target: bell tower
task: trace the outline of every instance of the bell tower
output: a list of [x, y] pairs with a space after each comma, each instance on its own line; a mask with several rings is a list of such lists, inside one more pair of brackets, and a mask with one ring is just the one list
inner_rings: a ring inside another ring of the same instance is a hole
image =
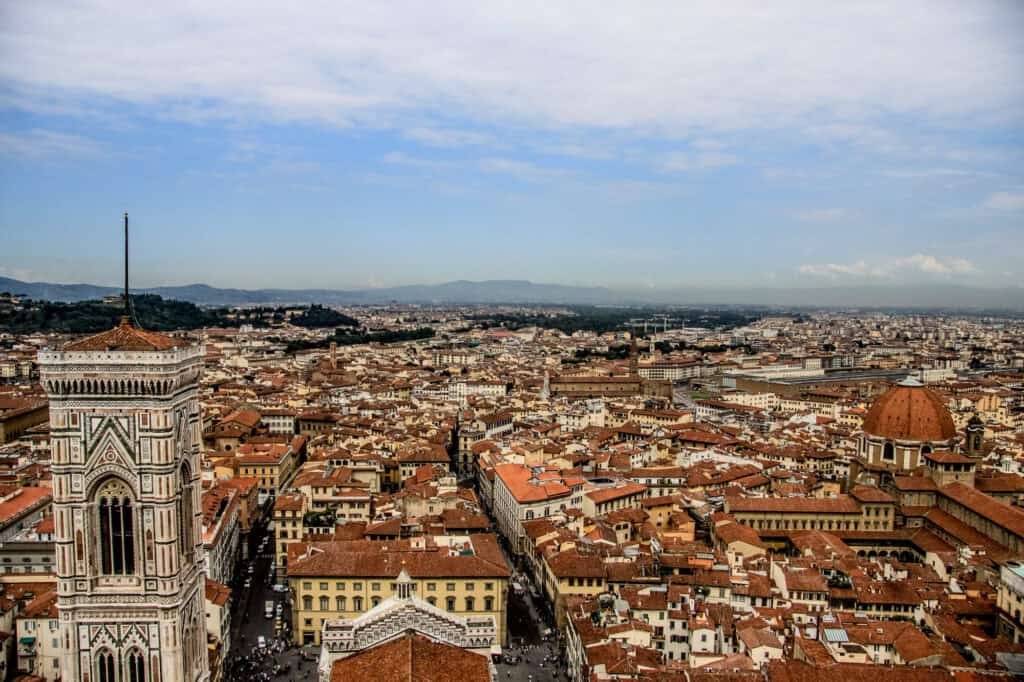
[[111, 330], [39, 354], [41, 383], [50, 400], [50, 420], [62, 678], [84, 682], [195, 682], [209, 679], [204, 610], [205, 580], [199, 517], [199, 422], [198, 383], [203, 354], [201, 346], [184, 339], [144, 331], [131, 322], [132, 311], [126, 283], [125, 318]]
[[982, 456], [982, 446], [985, 429], [985, 424], [975, 413], [968, 422], [965, 431], [965, 437], [964, 450], [966, 454], [972, 457], [978, 457]]

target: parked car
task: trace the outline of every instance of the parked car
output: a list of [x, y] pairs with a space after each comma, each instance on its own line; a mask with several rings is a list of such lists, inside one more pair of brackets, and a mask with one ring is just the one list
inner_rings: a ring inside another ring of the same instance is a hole
[[283, 593], [288, 591], [287, 586], [279, 583], [274, 585], [273, 585], [272, 589], [276, 592]]
[[261, 635], [259, 636], [258, 637], [257, 644], [260, 649], [262, 649], [266, 648], [266, 640], [265, 636]]

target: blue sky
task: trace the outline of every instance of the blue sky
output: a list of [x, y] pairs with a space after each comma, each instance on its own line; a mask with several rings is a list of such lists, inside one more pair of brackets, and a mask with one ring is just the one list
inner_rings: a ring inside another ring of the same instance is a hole
[[118, 281], [119, 215], [128, 209], [133, 219], [135, 281], [139, 286], [204, 282], [220, 286], [357, 287], [499, 278], [636, 288], [708, 285], [821, 286], [931, 282], [1024, 286], [1024, 5], [1014, 2], [784, 3], [600, 3], [523, 3], [329, 4], [289, 13], [245, 3], [170, 3], [164, 8], [85, 2], [58, 7], [10, 2], [0, 10], [0, 274], [23, 279], [114, 284]]

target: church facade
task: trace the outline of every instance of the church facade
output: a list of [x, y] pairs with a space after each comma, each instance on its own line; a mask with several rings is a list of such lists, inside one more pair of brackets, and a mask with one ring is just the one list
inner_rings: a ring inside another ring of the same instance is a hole
[[195, 682], [209, 679], [204, 612], [205, 581], [200, 516], [198, 380], [202, 364], [202, 346], [184, 340], [137, 329], [126, 320], [112, 330], [39, 354], [41, 382], [49, 396], [62, 677], [83, 682]]

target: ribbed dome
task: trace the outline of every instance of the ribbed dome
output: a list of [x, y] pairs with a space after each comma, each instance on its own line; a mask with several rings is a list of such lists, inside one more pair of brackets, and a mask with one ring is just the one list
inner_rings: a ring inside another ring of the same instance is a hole
[[940, 398], [932, 391], [913, 379], [907, 379], [894, 386], [874, 401], [863, 421], [863, 431], [870, 435], [894, 440], [928, 442], [949, 440], [955, 436], [956, 431], [952, 417]]

